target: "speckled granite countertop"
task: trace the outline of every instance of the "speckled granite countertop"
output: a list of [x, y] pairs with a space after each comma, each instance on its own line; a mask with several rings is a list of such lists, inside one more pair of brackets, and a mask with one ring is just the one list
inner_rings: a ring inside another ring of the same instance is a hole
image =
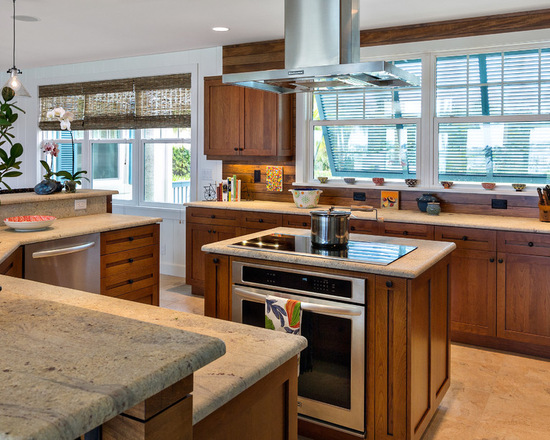
[[78, 199], [94, 197], [104, 197], [110, 195], [118, 194], [118, 191], [114, 190], [103, 190], [83, 189], [79, 189], [74, 193], [60, 192], [48, 195], [39, 195], [33, 192], [2, 194], [0, 196], [0, 204], [3, 205], [17, 204], [37, 202], [42, 202], [55, 201], [67, 199]]
[[18, 232], [6, 226], [0, 226], [0, 262], [4, 261], [9, 255], [21, 245], [86, 234], [98, 232], [102, 232], [162, 222], [161, 218], [148, 217], [114, 214], [109, 214], [88, 215], [87, 216], [58, 219], [48, 229], [41, 231]]
[[[0, 276], [0, 285], [4, 288], [0, 293], [0, 319], [3, 320], [2, 301], [17, 299], [24, 301], [45, 300], [77, 307], [83, 316], [76, 325], [83, 326], [87, 321], [88, 312], [95, 311], [140, 321], [138, 325], [155, 324], [174, 329], [184, 330], [220, 339], [226, 344], [226, 354], [196, 371], [194, 375], [193, 408], [193, 424], [198, 422], [251, 386], [304, 349], [307, 343], [305, 338], [206, 317], [146, 305], [114, 298], [82, 292], [4, 276]], [[103, 359], [120, 355], [118, 349], [111, 353], [101, 351], [105, 349], [85, 342], [82, 351], [91, 350], [93, 371], [101, 369]], [[73, 332], [73, 327], [64, 327], [56, 329], [53, 343], [65, 348], [64, 336]], [[40, 309], [41, 316], [48, 315], [52, 326], [56, 326], [55, 304]], [[19, 320], [18, 326], [22, 331], [39, 338], [44, 336], [33, 331], [34, 324]], [[70, 378], [71, 368], [62, 372], [56, 371], [46, 373], [67, 383]], [[7, 402], [12, 402], [12, 398], [0, 400], [0, 414], [14, 410]], [[62, 353], [58, 356], [70, 356], [73, 367], [80, 364], [78, 357], [69, 348], [67, 353]], [[2, 343], [0, 347], [0, 376], [5, 368], [3, 352], [7, 347]], [[154, 338], [143, 341], [146, 353], [134, 354], [148, 356], [149, 344], [154, 342]], [[42, 416], [47, 417], [56, 411], [41, 407]], [[29, 413], [29, 419], [41, 419], [40, 413]], [[4, 389], [5, 378], [1, 375], [0, 390]], [[21, 369], [30, 367], [16, 362], [15, 367]], [[0, 439], [3, 434], [3, 423], [0, 415]], [[5, 326], [1, 323], [0, 332], [5, 331]], [[50, 353], [48, 361], [54, 357]]]
[[[386, 221], [460, 227], [513, 231], [544, 233], [550, 233], [550, 222], [541, 222], [537, 219], [533, 218], [465, 214], [455, 213], [442, 213], [436, 217], [419, 211], [401, 210], [390, 210], [378, 209], [378, 215]], [[308, 215], [311, 210], [329, 209], [330, 205], [321, 205], [312, 209], [306, 209], [298, 208], [292, 203], [260, 201], [245, 201], [243, 202], [194, 202], [186, 204], [186, 206], [195, 207], [265, 212], [271, 212], [285, 214], [297, 214]], [[358, 218], [371, 220], [375, 218], [375, 214], [356, 211], [352, 214]]]
[[454, 243], [425, 240], [407, 239], [384, 236], [357, 234], [350, 234], [350, 240], [385, 243], [416, 246], [418, 248], [386, 266], [349, 261], [344, 260], [299, 254], [262, 251], [254, 248], [238, 248], [228, 246], [244, 239], [258, 237], [275, 232], [285, 234], [306, 236], [310, 234], [310, 230], [287, 228], [275, 228], [243, 236], [209, 244], [203, 246], [202, 250], [207, 252], [233, 256], [237, 256], [262, 260], [283, 262], [303, 265], [345, 270], [408, 278], [415, 278], [449, 254], [457, 247]]
[[[225, 351], [224, 343], [216, 338], [144, 322], [47, 300], [44, 292], [36, 296], [28, 293], [44, 288], [39, 284], [21, 280], [9, 282], [1, 279], [4, 288], [0, 295], [0, 439], [72, 440], [135, 405], [152, 396], [223, 355]], [[57, 294], [62, 289], [54, 288]]]

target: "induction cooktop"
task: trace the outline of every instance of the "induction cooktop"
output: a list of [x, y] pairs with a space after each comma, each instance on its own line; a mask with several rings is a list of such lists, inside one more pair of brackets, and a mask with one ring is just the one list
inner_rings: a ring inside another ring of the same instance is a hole
[[267, 252], [285, 253], [289, 253], [311, 257], [327, 258], [381, 265], [388, 265], [393, 262], [416, 249], [416, 246], [409, 246], [386, 243], [359, 241], [350, 240], [345, 248], [341, 249], [330, 249], [322, 248], [312, 245], [310, 236], [292, 235], [273, 233], [267, 235], [231, 244], [230, 247], [244, 247]]

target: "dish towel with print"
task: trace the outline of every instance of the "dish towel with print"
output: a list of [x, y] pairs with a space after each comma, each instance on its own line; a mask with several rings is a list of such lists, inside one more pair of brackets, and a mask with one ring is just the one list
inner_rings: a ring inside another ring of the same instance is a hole
[[271, 296], [267, 296], [265, 303], [265, 328], [288, 333], [291, 334], [300, 334], [301, 316], [301, 302], [299, 301]]

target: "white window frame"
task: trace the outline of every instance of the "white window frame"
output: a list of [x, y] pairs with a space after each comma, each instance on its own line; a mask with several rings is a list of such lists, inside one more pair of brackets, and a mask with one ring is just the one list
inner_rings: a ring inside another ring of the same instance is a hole
[[[550, 47], [550, 29], [443, 40], [361, 48], [361, 61], [392, 61], [410, 59], [422, 59], [422, 111], [417, 134], [417, 177], [421, 184], [415, 188], [408, 188], [404, 181], [387, 181], [385, 186], [389, 189], [438, 191], [442, 189], [438, 176], [439, 153], [438, 138], [438, 123], [457, 120], [453, 118], [435, 118], [436, 96], [435, 80], [436, 60], [437, 56], [458, 56], [472, 54], [545, 48]], [[319, 186], [318, 182], [313, 180], [313, 130], [311, 94], [298, 94], [296, 102], [296, 146], [296, 185]], [[488, 118], [492, 121], [550, 121], [550, 115], [519, 115], [517, 116], [488, 116], [468, 117], [473, 122], [482, 122]], [[477, 182], [468, 183], [464, 182], [453, 185], [453, 192], [486, 193]], [[494, 193], [516, 194], [511, 185], [500, 185]], [[358, 180], [354, 187], [374, 188], [372, 181]], [[536, 193], [535, 189], [536, 185], [530, 185], [521, 195]], [[330, 182], [322, 186], [350, 187], [344, 183], [335, 184]], [[414, 118], [402, 118], [410, 123]], [[467, 118], [461, 116], [461, 121], [467, 122]], [[359, 124], [356, 119], [353, 124]]]

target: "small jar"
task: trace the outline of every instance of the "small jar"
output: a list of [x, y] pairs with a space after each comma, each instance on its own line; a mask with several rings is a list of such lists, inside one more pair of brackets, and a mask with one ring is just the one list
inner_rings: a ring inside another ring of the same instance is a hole
[[429, 202], [428, 204], [427, 202], [427, 207], [426, 212], [430, 215], [439, 215], [439, 214], [441, 211], [440, 203], [438, 202]]
[[423, 212], [426, 212], [427, 208], [427, 204], [431, 202], [438, 202], [439, 200], [433, 194], [427, 193], [422, 195], [422, 197], [416, 199], [419, 210]]

